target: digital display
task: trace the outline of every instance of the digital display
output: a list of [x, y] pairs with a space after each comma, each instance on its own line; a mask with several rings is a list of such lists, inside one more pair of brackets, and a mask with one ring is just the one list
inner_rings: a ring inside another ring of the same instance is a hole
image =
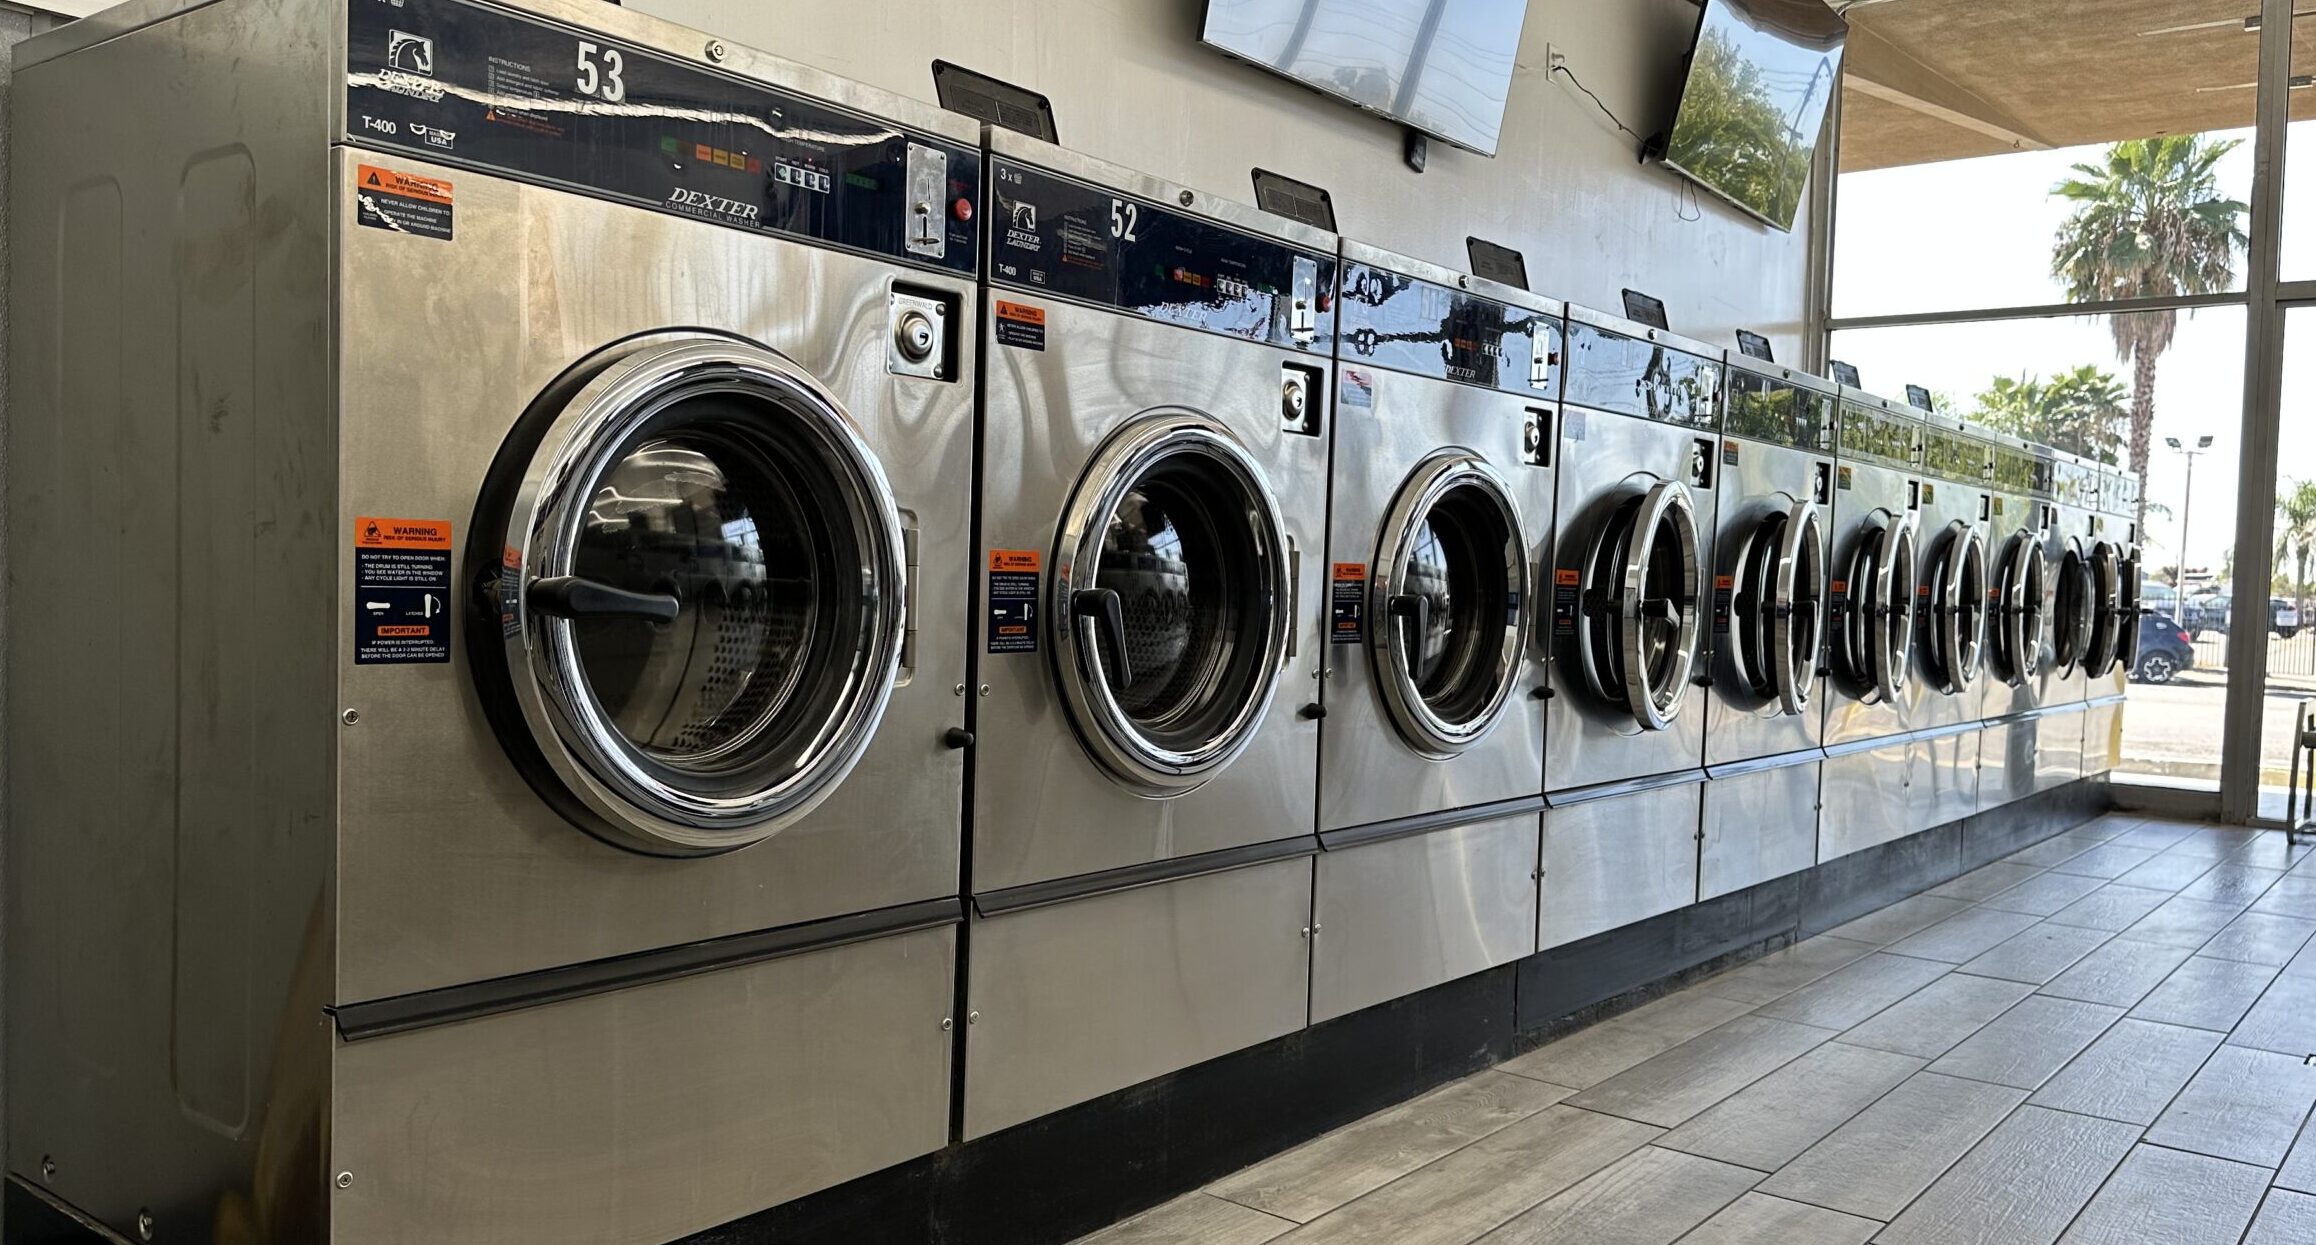
[[1821, 0], [1707, 0], [1679, 109], [1664, 152], [1665, 163], [1780, 230], [1793, 228], [1831, 99], [1838, 86], [1847, 24]]
[[1211, 46], [1457, 146], [1494, 156], [1525, 18], [1526, 0], [1208, 0], [1201, 40]]

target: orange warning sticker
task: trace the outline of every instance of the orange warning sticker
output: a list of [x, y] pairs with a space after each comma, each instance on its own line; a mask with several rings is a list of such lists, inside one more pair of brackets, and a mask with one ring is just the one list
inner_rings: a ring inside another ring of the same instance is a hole
[[1581, 577], [1580, 572], [1574, 569], [1561, 568], [1555, 571], [1555, 585], [1561, 587], [1577, 587], [1581, 585]]
[[1046, 323], [1046, 311], [1041, 307], [1002, 300], [997, 300], [995, 304], [994, 311], [997, 318], [1020, 324], [1042, 326]]
[[450, 550], [452, 542], [452, 523], [447, 520], [425, 520], [371, 517], [363, 516], [355, 519], [355, 542], [356, 548]]
[[989, 569], [993, 572], [1035, 573], [1041, 569], [1041, 554], [1037, 551], [991, 549], [989, 556]]
[[1732, 590], [1734, 585], [1734, 577], [1729, 575], [1720, 575], [1715, 577], [1715, 589], [1724, 591]]
[[1332, 579], [1339, 581], [1365, 581], [1368, 571], [1365, 563], [1333, 563], [1332, 568]]
[[362, 163], [358, 168], [357, 183], [361, 189], [447, 206], [453, 203], [452, 184], [449, 180], [417, 176]]
[[1838, 595], [1846, 594], [1848, 590], [1848, 585], [1846, 580], [1841, 580], [1837, 579], [1832, 581], [1830, 585], [1831, 592]]

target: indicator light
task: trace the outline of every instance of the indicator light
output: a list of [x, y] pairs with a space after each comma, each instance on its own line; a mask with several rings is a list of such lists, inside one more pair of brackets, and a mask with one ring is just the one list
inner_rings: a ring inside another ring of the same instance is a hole
[[968, 198], [960, 197], [953, 202], [952, 208], [953, 214], [959, 222], [969, 222], [973, 216], [973, 204]]

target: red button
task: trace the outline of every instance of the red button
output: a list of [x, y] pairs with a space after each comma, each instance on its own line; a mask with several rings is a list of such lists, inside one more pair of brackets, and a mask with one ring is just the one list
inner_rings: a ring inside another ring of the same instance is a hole
[[953, 213], [956, 219], [961, 222], [971, 221], [973, 214], [973, 204], [969, 199], [960, 197], [953, 202]]

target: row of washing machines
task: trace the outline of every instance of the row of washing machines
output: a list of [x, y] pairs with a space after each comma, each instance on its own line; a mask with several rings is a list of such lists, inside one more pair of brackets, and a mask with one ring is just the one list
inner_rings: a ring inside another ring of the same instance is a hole
[[1694, 342], [1340, 238], [619, 8], [570, 0], [150, 0], [26, 43], [14, 71], [15, 405], [10, 419], [8, 1149], [13, 1178], [126, 1236], [312, 1242], [663, 1241], [1418, 990], [1768, 880], [2106, 768], [2136, 620], [2135, 500], [2123, 475]]

